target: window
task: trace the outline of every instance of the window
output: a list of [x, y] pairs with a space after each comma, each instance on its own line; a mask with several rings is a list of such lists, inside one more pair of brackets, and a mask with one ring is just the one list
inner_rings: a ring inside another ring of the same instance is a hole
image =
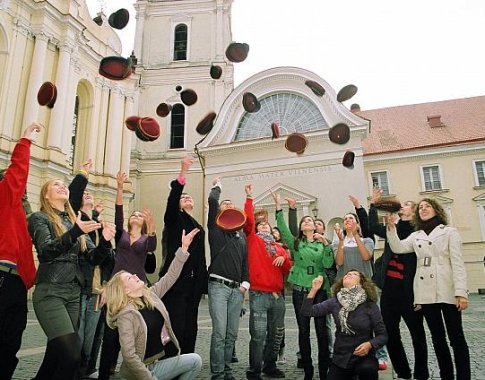
[[187, 60], [187, 25], [183, 24], [180, 24], [175, 27], [174, 50], [174, 60], [176, 61], [183, 60]]
[[440, 173], [439, 166], [435, 166], [423, 167], [422, 170], [424, 186], [424, 190], [427, 191], [441, 190], [442, 188], [441, 178]]
[[76, 133], [78, 125], [79, 117], [79, 105], [80, 101], [78, 95], [76, 95], [75, 102], [74, 111], [71, 130], [71, 142], [69, 147], [69, 151], [67, 157], [68, 164], [72, 167], [74, 163], [74, 159], [76, 143]]
[[485, 186], [485, 160], [481, 161], [475, 161], [475, 166], [476, 180], [477, 186]]
[[386, 171], [381, 171], [383, 172], [377, 172], [371, 173], [372, 183], [372, 187], [377, 187], [383, 190], [383, 195], [389, 195], [389, 187], [388, 176]]
[[175, 104], [172, 108], [171, 115], [172, 113], [171, 122], [170, 149], [184, 148], [185, 121], [185, 109], [184, 105], [180, 104]]

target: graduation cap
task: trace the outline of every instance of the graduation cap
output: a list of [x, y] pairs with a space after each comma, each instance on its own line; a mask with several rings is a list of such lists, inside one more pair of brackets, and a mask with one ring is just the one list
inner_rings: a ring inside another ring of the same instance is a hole
[[222, 74], [222, 69], [220, 66], [216, 65], [212, 65], [210, 69], [210, 74], [211, 78], [216, 80], [220, 78]]
[[397, 212], [401, 209], [401, 202], [395, 198], [391, 198], [382, 198], [378, 200], [373, 203], [374, 207], [380, 210], [390, 212], [392, 213]]
[[343, 158], [342, 159], [342, 165], [347, 168], [352, 169], [354, 168], [354, 165], [355, 153], [349, 150], [347, 150], [344, 154]]
[[135, 132], [138, 138], [143, 141], [155, 141], [160, 135], [160, 126], [156, 120], [150, 117], [143, 117], [138, 120], [138, 125]]
[[305, 83], [313, 92], [316, 95], [320, 97], [322, 97], [325, 93], [325, 89], [317, 82], [310, 80], [306, 80]]
[[212, 129], [214, 120], [216, 117], [216, 113], [214, 112], [210, 112], [199, 122], [196, 128], [197, 133], [204, 135], [208, 134]]
[[161, 103], [157, 106], [156, 110], [156, 114], [161, 117], [166, 117], [171, 111], [172, 107], [173, 106], [166, 103]]
[[245, 43], [240, 43], [232, 42], [227, 48], [225, 54], [229, 61], [237, 63], [242, 62], [246, 59], [249, 51], [249, 45]]
[[181, 99], [181, 100], [186, 106], [190, 106], [196, 103], [198, 98], [198, 97], [195, 91], [190, 89], [189, 89], [182, 91], [180, 95]]
[[306, 138], [303, 134], [298, 132], [294, 132], [289, 135], [288, 136], [285, 143], [285, 148], [289, 151], [298, 154], [303, 154], [307, 146], [308, 142]]
[[279, 138], [280, 136], [280, 129], [278, 124], [274, 122], [271, 124], [272, 138], [272, 139]]
[[55, 85], [53, 83], [49, 82], [45, 82], [40, 87], [37, 95], [37, 99], [38, 103], [42, 106], [47, 106], [47, 107], [52, 109], [53, 108], [57, 98], [57, 89]]
[[245, 213], [241, 210], [236, 208], [229, 208], [222, 211], [217, 215], [216, 219], [216, 223], [219, 227], [225, 231], [231, 232], [236, 231], [242, 228], [246, 221], [246, 217]]
[[242, 99], [243, 106], [246, 111], [250, 113], [254, 113], [259, 111], [261, 107], [260, 103], [255, 95], [249, 92], [247, 92], [243, 94], [243, 101]]
[[340, 144], [340, 145], [345, 144], [349, 141], [350, 137], [350, 129], [348, 125], [344, 123], [339, 123], [330, 128], [329, 133], [329, 138], [333, 143]]
[[124, 28], [128, 23], [129, 19], [129, 12], [127, 9], [121, 8], [109, 16], [108, 21], [109, 25], [114, 28], [120, 30]]
[[352, 84], [345, 86], [338, 92], [337, 97], [337, 101], [342, 102], [350, 99], [357, 93], [357, 89], [358, 90], [356, 86]]
[[109, 79], [114, 80], [123, 80], [129, 77], [132, 73], [132, 63], [130, 58], [125, 58], [117, 56], [110, 56], [102, 59], [100, 63], [99, 74]]
[[128, 129], [132, 131], [134, 131], [137, 129], [140, 118], [139, 116], [130, 116], [125, 119], [125, 124]]

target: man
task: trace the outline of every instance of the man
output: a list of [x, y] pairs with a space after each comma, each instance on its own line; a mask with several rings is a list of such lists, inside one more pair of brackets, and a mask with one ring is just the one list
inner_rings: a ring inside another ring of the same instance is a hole
[[[381, 197], [382, 189], [374, 189], [369, 211], [369, 226], [371, 231], [382, 238], [386, 239], [383, 254], [375, 263], [375, 272], [373, 279], [376, 284], [382, 291], [380, 302], [382, 315], [388, 334], [387, 349], [394, 369], [399, 379], [409, 379], [413, 377], [401, 338], [400, 329], [400, 322], [402, 317], [411, 335], [413, 345], [415, 362], [414, 369], [414, 379], [425, 380], [429, 378], [429, 373], [427, 363], [428, 358], [425, 332], [423, 324], [423, 315], [421, 311], [414, 308], [413, 282], [416, 270], [417, 260], [415, 253], [402, 254], [398, 255], [393, 253], [386, 238], [386, 227], [379, 223], [377, 210], [374, 205]], [[413, 201], [405, 202], [399, 212], [400, 219], [395, 223], [399, 239], [405, 239], [415, 230], [411, 222], [416, 205]]]
[[193, 162], [193, 157], [187, 156], [181, 160], [181, 170], [177, 179], [172, 181], [164, 218], [164, 231], [162, 239], [162, 247], [164, 247], [164, 260], [159, 274], [161, 278], [166, 273], [175, 257], [175, 253], [180, 245], [180, 238], [184, 229], [187, 234], [195, 228], [199, 229], [199, 233], [195, 236], [189, 247], [190, 256], [184, 265], [180, 275], [175, 283], [162, 299], [171, 317], [172, 327], [181, 347], [181, 354], [194, 353], [198, 328], [197, 323], [198, 309], [202, 294], [207, 294], [207, 271], [205, 253], [205, 233], [202, 226], [192, 217], [194, 202], [191, 196], [183, 191], [186, 181], [186, 176]]
[[27, 290], [33, 286], [36, 274], [32, 251], [32, 242], [27, 229], [26, 215], [22, 202], [22, 198], [26, 190], [29, 169], [30, 149], [31, 143], [34, 138], [34, 132], [38, 132], [44, 127], [36, 122], [25, 129], [20, 140], [16, 145], [12, 153], [11, 163], [0, 182], [0, 220], [5, 221], [0, 231], [0, 356], [1, 360], [0, 371], [0, 380], [11, 380], [18, 362], [16, 355], [21, 345], [22, 335], [27, 323]]
[[209, 304], [209, 310], [212, 322], [212, 331], [210, 351], [210, 366], [212, 374], [212, 380], [236, 380], [232, 374], [231, 361], [235, 343], [237, 337], [241, 310], [245, 293], [249, 288], [249, 283], [247, 257], [247, 243], [246, 238], [242, 231], [229, 232], [217, 227], [216, 218], [219, 211], [235, 207], [230, 200], [224, 200], [219, 204], [222, 185], [219, 178], [215, 178], [208, 200], [209, 206], [208, 220], [209, 242], [211, 253], [211, 264], [209, 268], [209, 282], [208, 286]]
[[285, 248], [281, 244], [276, 243], [271, 232], [271, 227], [267, 221], [260, 221], [255, 225], [252, 195], [252, 185], [245, 185], [246, 198], [245, 213], [247, 218], [244, 228], [248, 243], [248, 253], [249, 275], [252, 286], [249, 293], [250, 307], [249, 327], [251, 336], [249, 351], [249, 368], [246, 373], [247, 380], [262, 380], [261, 373], [273, 378], [285, 378], [285, 373], [275, 366], [284, 332], [284, 320], [286, 308], [283, 294], [284, 288], [283, 277], [289, 273], [292, 264]]

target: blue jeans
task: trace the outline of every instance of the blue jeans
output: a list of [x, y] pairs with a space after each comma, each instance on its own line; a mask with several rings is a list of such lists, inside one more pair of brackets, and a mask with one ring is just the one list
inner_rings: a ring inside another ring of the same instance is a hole
[[276, 368], [276, 362], [281, 343], [284, 333], [285, 301], [283, 296], [267, 292], [249, 290], [250, 307], [249, 328], [251, 337], [249, 348], [249, 368], [246, 374], [260, 374], [264, 363], [263, 371], [270, 371]]
[[90, 358], [92, 347], [97, 326], [101, 313], [100, 309], [95, 310], [97, 295], [89, 295], [81, 294], [81, 305], [78, 334], [82, 347], [81, 356], [82, 354], [82, 362], [84, 366], [87, 366]]
[[202, 365], [202, 359], [198, 354], [193, 353], [189, 354], [185, 354], [161, 360], [153, 364], [148, 365], [148, 369], [154, 377], [160, 380], [169, 380], [178, 377], [179, 380], [192, 380], [197, 378], [197, 376], [200, 372]]
[[209, 311], [212, 322], [212, 331], [210, 351], [210, 367], [213, 374], [213, 379], [221, 379], [232, 376], [231, 361], [235, 343], [237, 337], [239, 326], [240, 316], [243, 300], [243, 294], [239, 288], [232, 288], [220, 283], [209, 281], [208, 287], [209, 305]]

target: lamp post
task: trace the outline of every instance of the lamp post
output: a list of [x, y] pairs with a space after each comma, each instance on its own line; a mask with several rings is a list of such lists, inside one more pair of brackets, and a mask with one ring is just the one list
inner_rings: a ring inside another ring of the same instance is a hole
[[318, 214], [318, 210], [319, 211], [317, 207], [315, 206], [312, 210], [312, 211], [314, 218], [317, 218]]

